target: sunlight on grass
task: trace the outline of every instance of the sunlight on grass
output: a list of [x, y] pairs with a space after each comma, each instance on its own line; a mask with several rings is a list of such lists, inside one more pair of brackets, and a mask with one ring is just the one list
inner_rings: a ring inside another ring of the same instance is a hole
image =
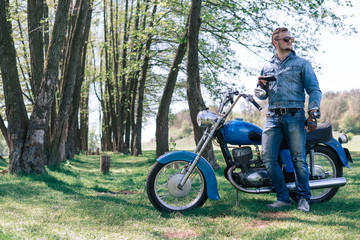
[[[354, 162], [351, 169], [344, 168], [344, 174], [348, 182], [330, 202], [311, 205], [311, 212], [307, 214], [297, 211], [295, 202], [285, 211], [269, 211], [265, 206], [276, 198], [274, 194], [256, 195], [239, 193], [239, 206], [236, 208], [236, 191], [222, 175], [224, 165], [221, 163], [222, 168], [216, 172], [221, 199], [217, 201], [208, 200], [202, 208], [180, 214], [175, 213], [167, 214], [158, 212], [150, 203], [146, 195], [145, 183], [148, 172], [155, 161], [155, 152], [146, 150], [143, 156], [133, 157], [120, 154], [111, 154], [111, 166], [109, 174], [103, 175], [99, 169], [100, 157], [80, 155], [63, 163], [60, 169], [55, 170], [47, 169], [47, 174], [15, 177], [8, 174], [0, 175], [0, 239], [194, 239], [331, 239], [360, 239], [359, 215], [360, 200], [358, 196], [360, 188], [360, 152], [353, 153]], [[221, 159], [221, 152], [216, 152], [217, 159]], [[7, 167], [5, 163], [0, 166], [1, 170]]]

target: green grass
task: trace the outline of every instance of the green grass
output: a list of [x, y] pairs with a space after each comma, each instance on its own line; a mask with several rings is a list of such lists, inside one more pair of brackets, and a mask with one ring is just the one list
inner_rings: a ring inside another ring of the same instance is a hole
[[[344, 169], [348, 184], [340, 190], [332, 200], [326, 203], [311, 205], [311, 212], [307, 214], [298, 211], [295, 204], [286, 210], [270, 211], [264, 206], [276, 199], [274, 194], [257, 195], [240, 193], [238, 208], [236, 204], [236, 191], [222, 175], [222, 168], [216, 172], [221, 199], [217, 201], [208, 200], [202, 208], [181, 214], [167, 214], [158, 212], [150, 203], [146, 195], [145, 186], [146, 176], [155, 160], [154, 151], [146, 151], [142, 157], [133, 157], [116, 154], [111, 154], [111, 172], [107, 176], [99, 172], [99, 156], [89, 156], [81, 155], [64, 163], [60, 169], [47, 169], [47, 174], [40, 176], [35, 175], [14, 177], [8, 174], [0, 175], [0, 239], [217, 239], [360, 239], [360, 178], [360, 152], [352, 152], [354, 162], [351, 169]], [[7, 168], [7, 163], [0, 159], [0, 171]], [[220, 153], [217, 151], [217, 159], [221, 160]]]

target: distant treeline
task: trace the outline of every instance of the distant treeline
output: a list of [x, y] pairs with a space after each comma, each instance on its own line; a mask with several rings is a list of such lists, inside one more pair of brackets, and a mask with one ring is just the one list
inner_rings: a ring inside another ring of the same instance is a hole
[[[321, 103], [321, 117], [319, 122], [328, 122], [332, 124], [334, 132], [335, 131], [347, 133], [360, 134], [360, 89], [355, 89], [355, 90], [336, 92], [324, 92]], [[264, 123], [267, 110], [266, 109], [267, 101], [257, 101], [265, 108], [261, 112], [256, 109], [250, 104], [240, 102], [240, 111], [238, 105], [234, 109], [234, 114], [229, 118], [241, 118], [245, 121], [248, 121], [262, 127]], [[170, 126], [176, 128], [183, 128], [182, 124], [184, 121], [191, 122], [187, 110], [171, 115]], [[210, 107], [211, 111], [214, 107]]]
[[340, 92], [327, 92], [323, 94], [323, 98], [321, 104], [321, 111], [322, 115], [320, 120], [323, 122], [329, 122], [333, 124], [333, 130], [347, 133], [360, 134], [360, 89], [356, 89], [348, 91]]

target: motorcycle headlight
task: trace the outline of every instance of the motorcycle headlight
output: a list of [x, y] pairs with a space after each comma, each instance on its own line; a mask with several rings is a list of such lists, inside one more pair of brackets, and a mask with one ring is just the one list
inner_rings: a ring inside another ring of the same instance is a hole
[[208, 127], [212, 125], [217, 121], [218, 117], [216, 114], [217, 113], [210, 112], [206, 110], [202, 110], [204, 111], [200, 111], [197, 116], [197, 122], [200, 127]]

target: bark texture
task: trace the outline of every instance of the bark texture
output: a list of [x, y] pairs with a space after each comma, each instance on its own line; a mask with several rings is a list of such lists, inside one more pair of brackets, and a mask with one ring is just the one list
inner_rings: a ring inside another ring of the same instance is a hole
[[41, 84], [43, 72], [44, 64], [44, 48], [43, 31], [42, 22], [44, 14], [44, 0], [28, 0], [27, 4], [28, 20], [28, 28], [29, 44], [31, 60], [31, 77], [30, 81], [31, 85], [31, 89], [35, 99]]
[[[141, 139], [142, 122], [143, 106], [145, 87], [145, 85], [150, 58], [150, 53], [149, 55], [152, 38], [152, 34], [150, 33], [147, 40], [145, 49], [144, 50], [144, 61], [142, 67], [139, 84], [138, 93], [137, 104], [138, 104], [136, 112], [136, 122], [133, 131], [133, 156], [137, 156], [142, 154]], [[149, 23], [150, 28], [152, 28], [154, 23], [154, 18], [156, 13], [157, 7], [157, 2], [155, 2], [154, 5], [152, 13], [152, 18], [150, 24]]]
[[13, 40], [11, 36], [11, 24], [6, 20], [11, 18], [8, 13], [8, 7], [6, 1], [2, 0], [0, 2], [0, 66], [3, 84], [7, 118], [8, 122], [8, 136], [10, 156], [9, 157], [9, 169], [10, 173], [15, 174], [19, 173], [22, 170], [23, 164], [21, 160], [22, 150], [24, 144], [24, 140], [28, 126], [28, 121], [27, 114], [22, 97], [22, 93], [20, 85], [16, 62], [16, 54]]
[[65, 159], [65, 150], [66, 130], [68, 125], [69, 113], [73, 98], [76, 77], [77, 67], [81, 66], [81, 59], [83, 47], [86, 38], [86, 24], [90, 8], [90, 1], [86, 0], [78, 0], [73, 10], [76, 11], [76, 19], [71, 29], [68, 43], [65, 57], [65, 61], [63, 71], [63, 80], [60, 91], [60, 97], [59, 110], [56, 121], [55, 127], [56, 129], [54, 133], [51, 137], [51, 151], [49, 161], [50, 165], [56, 164], [59, 166]]
[[[187, 57], [187, 93], [191, 119], [193, 126], [194, 130], [195, 142], [198, 143], [202, 136], [204, 130], [199, 127], [197, 123], [196, 119], [198, 112], [206, 108], [205, 104], [202, 97], [200, 87], [199, 63], [198, 54], [198, 48], [199, 34], [201, 23], [200, 12], [201, 14], [201, 0], [192, 0], [190, 9], [189, 18]], [[207, 147], [203, 154], [203, 155], [209, 162], [214, 169], [218, 169], [219, 167], [216, 161], [211, 142]]]
[[[158, 157], [165, 153], [169, 151], [169, 135], [168, 137], [169, 130], [168, 123], [169, 109], [175, 87], [177, 78], [181, 63], [185, 55], [187, 43], [186, 42], [187, 35], [186, 33], [178, 47], [169, 73], [167, 79], [166, 83], [160, 103], [156, 119], [156, 153], [157, 157]], [[186, 32], [187, 30], [187, 24], [186, 26]]]
[[58, 70], [62, 47], [65, 37], [68, 21], [68, 13], [71, 0], [64, 0], [59, 2], [56, 14], [54, 26], [45, 62], [44, 73], [30, 120], [30, 126], [26, 138], [24, 153], [22, 157], [24, 164], [24, 172], [29, 173], [33, 171], [37, 173], [43, 173], [45, 170], [44, 165], [46, 164], [44, 150], [45, 139], [49, 124], [49, 120], [54, 99], [55, 92], [58, 81]]

